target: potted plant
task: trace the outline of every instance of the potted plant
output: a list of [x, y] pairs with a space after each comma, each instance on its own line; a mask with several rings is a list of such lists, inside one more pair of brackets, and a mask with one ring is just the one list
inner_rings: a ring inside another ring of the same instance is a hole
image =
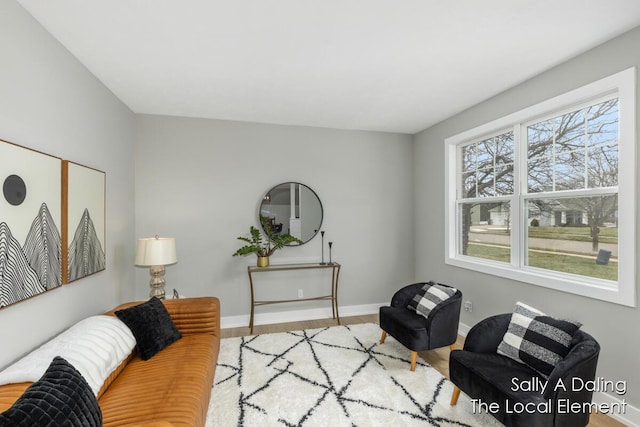
[[236, 238], [247, 243], [236, 251], [232, 256], [243, 256], [254, 253], [257, 255], [257, 267], [267, 267], [269, 264], [269, 256], [273, 254], [276, 250], [281, 248], [291, 243], [303, 244], [301, 240], [289, 234], [280, 234], [276, 232], [265, 217], [261, 215], [260, 219], [264, 232], [265, 238], [259, 229], [253, 226], [250, 227], [250, 237], [241, 236]]

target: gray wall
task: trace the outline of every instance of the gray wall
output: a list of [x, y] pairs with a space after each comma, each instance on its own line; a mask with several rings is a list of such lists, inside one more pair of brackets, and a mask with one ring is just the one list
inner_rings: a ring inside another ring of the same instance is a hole
[[0, 49], [2, 60], [0, 71], [0, 138], [50, 154], [105, 171], [107, 175], [106, 249], [107, 267], [106, 271], [0, 310], [0, 368], [82, 318], [101, 312], [133, 296], [130, 287], [134, 273], [132, 264], [133, 254], [133, 115], [129, 110], [16, 3], [11, 0], [0, 0]]
[[[327, 241], [333, 241], [333, 258], [344, 266], [340, 275], [340, 306], [348, 306], [388, 302], [395, 288], [413, 279], [412, 137], [408, 135], [323, 129], [225, 121], [141, 115], [137, 117], [137, 134], [135, 173], [137, 238], [158, 235], [176, 237], [179, 262], [166, 268], [167, 289], [176, 288], [187, 296], [216, 295], [222, 299], [222, 316], [245, 316], [249, 313], [250, 297], [246, 267], [257, 262], [254, 255], [244, 258], [230, 256], [242, 244], [236, 237], [248, 234], [250, 225], [258, 225], [258, 208], [263, 194], [276, 184], [289, 181], [303, 182], [316, 192], [324, 206], [325, 260], [328, 260]], [[263, 275], [258, 278], [263, 297], [297, 298], [297, 288], [304, 288], [305, 296], [327, 293], [329, 280], [318, 272], [309, 271], [302, 273], [286, 273]], [[310, 261], [319, 262], [321, 255], [321, 241], [319, 235], [303, 246], [283, 249], [272, 256], [272, 263]], [[310, 309], [329, 306], [327, 302], [308, 302], [261, 307], [260, 312]], [[148, 270], [140, 268], [136, 275], [137, 297], [144, 297], [148, 292]]]
[[460, 288], [465, 299], [473, 302], [473, 313], [462, 313], [461, 321], [470, 326], [482, 319], [496, 313], [511, 312], [516, 301], [520, 300], [534, 306], [551, 315], [578, 319], [584, 322], [583, 329], [596, 337], [602, 346], [597, 375], [608, 380], [624, 380], [628, 382], [627, 401], [636, 408], [640, 407], [640, 378], [638, 374], [637, 355], [640, 339], [640, 310], [500, 278], [445, 265], [444, 237], [444, 139], [448, 137], [537, 103], [632, 66], [640, 66], [640, 27], [545, 73], [422, 132], [415, 137], [415, 158], [416, 241], [417, 277], [428, 276]]

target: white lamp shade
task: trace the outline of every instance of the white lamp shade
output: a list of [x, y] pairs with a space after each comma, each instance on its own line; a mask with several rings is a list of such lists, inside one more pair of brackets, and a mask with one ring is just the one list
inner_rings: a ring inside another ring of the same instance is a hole
[[156, 237], [154, 238], [142, 238], [137, 240], [137, 244], [135, 262], [136, 266], [157, 266], [174, 264], [177, 262], [175, 238], [170, 238]]

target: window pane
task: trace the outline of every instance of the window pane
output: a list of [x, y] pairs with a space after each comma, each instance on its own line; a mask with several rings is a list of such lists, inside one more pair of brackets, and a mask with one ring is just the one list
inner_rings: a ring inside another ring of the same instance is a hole
[[618, 100], [617, 98], [590, 107], [588, 113], [588, 123], [589, 141], [590, 145], [606, 144], [617, 143], [618, 139], [619, 125], [619, 117]]
[[588, 150], [588, 188], [594, 188], [614, 186], [618, 185], [618, 149], [617, 145], [601, 145]]
[[584, 148], [569, 152], [560, 152], [555, 158], [555, 177], [554, 175], [555, 186], [554, 190], [566, 190], [581, 189], [585, 188], [585, 157]]
[[529, 193], [533, 193], [547, 191], [552, 191], [554, 182], [553, 163], [551, 156], [541, 156], [529, 161], [528, 176], [528, 189]]
[[616, 281], [618, 277], [617, 261], [618, 251], [617, 195], [575, 198], [543, 198], [530, 200], [527, 205], [528, 228], [526, 245], [527, 249], [527, 266]]
[[462, 147], [460, 151], [462, 170], [460, 190], [462, 198], [487, 197], [509, 195], [513, 194], [514, 141], [514, 133], [511, 131]]
[[557, 120], [555, 140], [555, 147], [556, 153], [570, 152], [580, 148], [584, 148], [586, 141], [586, 133], [585, 112], [582, 110], [578, 110], [558, 117]]
[[513, 164], [507, 165], [496, 168], [495, 175], [495, 191], [497, 195], [508, 195], [513, 194], [514, 189], [513, 185], [514, 183]]
[[476, 156], [476, 144], [472, 144], [466, 146], [461, 149], [462, 159], [462, 171], [465, 172], [475, 171], [477, 167]]
[[555, 161], [554, 156], [554, 138], [557, 119], [552, 119], [534, 124], [527, 127], [528, 188], [528, 192], [532, 193], [546, 191], [552, 191], [554, 187], [554, 174], [553, 166]]
[[613, 186], [618, 185], [618, 145], [619, 119], [618, 98], [589, 107], [588, 118], [589, 141], [590, 147], [587, 152], [587, 164], [588, 188], [595, 188]]
[[508, 202], [495, 202], [493, 203], [463, 203], [459, 205], [460, 219], [459, 254], [510, 263], [510, 206]]
[[496, 143], [496, 156], [495, 162], [497, 165], [504, 164], [514, 164], [514, 134], [512, 131], [497, 136], [494, 138]]
[[477, 167], [478, 169], [482, 168], [493, 167], [494, 163], [495, 149], [495, 144], [492, 137], [491, 139], [483, 141], [477, 144]]
[[467, 172], [463, 173], [462, 184], [462, 191], [461, 198], [473, 198], [477, 197], [476, 192], [476, 172]]
[[556, 118], [531, 125], [527, 127], [527, 155], [529, 162], [541, 156], [546, 157], [550, 157], [553, 153], [553, 149], [554, 137], [556, 125]]
[[527, 131], [528, 177], [528, 193], [604, 187], [617, 185], [619, 109], [617, 99], [613, 99], [528, 126]]
[[494, 169], [490, 168], [487, 169], [479, 170], [477, 174], [478, 192], [478, 197], [488, 197], [496, 195], [495, 189], [494, 174]]

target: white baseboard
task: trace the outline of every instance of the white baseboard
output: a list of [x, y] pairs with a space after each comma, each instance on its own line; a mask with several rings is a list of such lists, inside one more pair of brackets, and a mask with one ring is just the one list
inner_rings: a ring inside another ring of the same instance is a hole
[[[332, 311], [330, 307], [305, 310], [299, 310], [264, 313], [255, 313], [254, 325], [274, 324], [281, 323], [332, 318]], [[339, 313], [341, 317], [375, 314], [379, 313], [379, 306], [388, 305], [388, 301], [384, 303], [348, 306], [339, 307]], [[221, 318], [221, 328], [247, 327], [251, 316], [247, 315], [231, 316], [226, 316]]]
[[[640, 426], [640, 409], [630, 405], [626, 404], [626, 401], [608, 393], [602, 392], [594, 392], [592, 401], [600, 406], [606, 404], [610, 408], [621, 408], [622, 411], [610, 411], [606, 414], [627, 426]], [[471, 327], [463, 323], [459, 323], [459, 334], [466, 337]]]
[[464, 337], [466, 337], [471, 327], [465, 324], [460, 322], [459, 325], [458, 330], [458, 334]]
[[606, 404], [606, 406], [613, 409], [606, 414], [627, 426], [640, 426], [640, 409], [636, 407], [627, 404], [625, 400], [611, 394], [602, 392], [594, 392], [593, 397], [593, 402], [599, 405]]

